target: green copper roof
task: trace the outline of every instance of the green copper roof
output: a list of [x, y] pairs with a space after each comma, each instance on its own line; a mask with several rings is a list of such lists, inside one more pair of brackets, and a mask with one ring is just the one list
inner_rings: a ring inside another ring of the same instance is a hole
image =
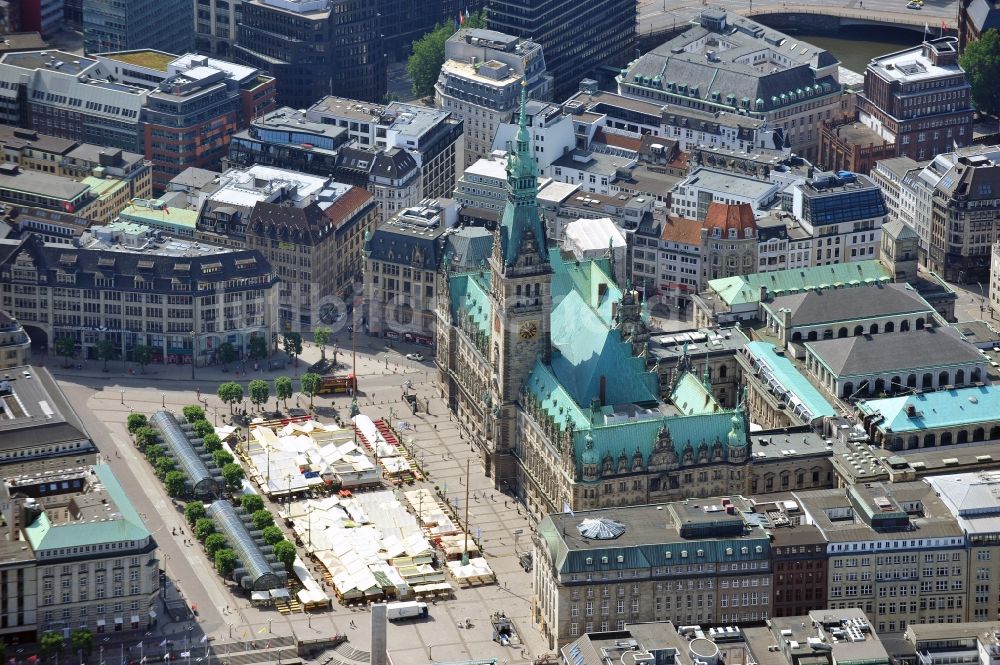
[[595, 261], [565, 262], [553, 251], [549, 260], [553, 268], [552, 287], [554, 306], [551, 317], [551, 336], [554, 353], [551, 362], [554, 374], [579, 405], [589, 409], [591, 401], [599, 396], [602, 376], [605, 383], [605, 404], [641, 403], [657, 401], [658, 378], [655, 373], [647, 372], [644, 359], [633, 356], [631, 344], [622, 340], [618, 330], [613, 328], [612, 304], [621, 300], [622, 294], [610, 276]]
[[768, 383], [775, 381], [792, 396], [792, 401], [799, 400], [811, 416], [806, 419], [811, 420], [824, 416], [833, 417], [837, 415], [836, 411], [815, 386], [808, 381], [788, 358], [782, 355], [777, 355], [775, 346], [769, 343], [760, 341], [747, 343], [744, 348], [767, 367], [771, 377], [767, 378]]
[[[881, 414], [885, 419], [877, 425], [880, 429], [900, 433], [954, 427], [963, 427], [979, 423], [995, 423], [1000, 413], [1000, 386], [989, 385], [985, 386], [940, 391], [858, 402], [858, 410], [865, 415]], [[914, 410], [914, 416], [908, 415], [907, 409], [912, 406]]]
[[44, 513], [24, 529], [34, 551], [40, 551], [62, 549], [88, 545], [141, 540], [148, 538], [150, 534], [109, 467], [105, 465], [96, 465], [92, 468], [116, 510], [109, 512], [106, 519], [98, 521], [84, 521], [53, 525]]
[[839, 284], [845, 287], [859, 286], [864, 284], [892, 280], [889, 272], [880, 262], [873, 260], [832, 265], [790, 269], [710, 280], [708, 284], [710, 289], [718, 294], [721, 299], [729, 305], [749, 304], [759, 302], [761, 286], [765, 286], [771, 295], [784, 295], [821, 287], [829, 287]]
[[[499, 231], [504, 265], [512, 265], [527, 252], [534, 252], [539, 262], [545, 260], [547, 249], [546, 237], [537, 204], [537, 180], [538, 174], [537, 161], [530, 148], [530, 133], [527, 127], [526, 87], [522, 86], [519, 121], [514, 150], [509, 153], [506, 167], [508, 196], [501, 220]], [[530, 235], [532, 241], [525, 245]]]
[[490, 277], [489, 271], [480, 272], [459, 274], [450, 276], [449, 290], [451, 301], [451, 308], [453, 315], [457, 316], [460, 312], [467, 312], [470, 316], [473, 323], [489, 338], [490, 332], [491, 301], [488, 294]]
[[695, 374], [686, 371], [677, 382], [671, 396], [671, 401], [682, 413], [689, 415], [713, 413], [719, 411], [721, 407], [710, 390], [705, 385]]

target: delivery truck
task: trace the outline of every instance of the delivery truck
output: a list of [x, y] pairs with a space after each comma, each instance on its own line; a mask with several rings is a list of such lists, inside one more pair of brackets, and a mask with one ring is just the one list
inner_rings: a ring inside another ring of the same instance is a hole
[[387, 604], [387, 618], [390, 620], [401, 620], [422, 617], [426, 617], [428, 613], [427, 603], [415, 601], [407, 601], [405, 602], [392, 602]]

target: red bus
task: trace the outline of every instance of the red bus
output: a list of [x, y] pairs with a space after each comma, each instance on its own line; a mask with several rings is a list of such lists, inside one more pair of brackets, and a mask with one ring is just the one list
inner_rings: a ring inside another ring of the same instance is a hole
[[356, 378], [352, 373], [344, 376], [333, 375], [323, 376], [321, 382], [318, 394], [336, 394], [347, 393], [358, 388]]

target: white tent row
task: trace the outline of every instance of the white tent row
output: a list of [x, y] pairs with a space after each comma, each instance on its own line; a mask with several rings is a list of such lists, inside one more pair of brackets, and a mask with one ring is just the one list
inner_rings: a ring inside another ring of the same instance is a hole
[[298, 591], [297, 596], [300, 601], [305, 605], [328, 605], [330, 600], [327, 594], [323, 591], [321, 586], [315, 581], [307, 568], [300, 558], [296, 557], [293, 566], [293, 572], [302, 584], [304, 588]]
[[404, 493], [404, 498], [418, 516], [423, 527], [434, 537], [457, 533], [461, 530], [453, 521], [450, 515], [446, 513], [434, 495], [428, 489], [422, 488], [417, 490], [410, 490]]
[[470, 559], [468, 564], [463, 565], [461, 560], [448, 561], [447, 566], [452, 576], [459, 580], [466, 580], [478, 578], [491, 580], [495, 578], [492, 570], [484, 558], [479, 557]]

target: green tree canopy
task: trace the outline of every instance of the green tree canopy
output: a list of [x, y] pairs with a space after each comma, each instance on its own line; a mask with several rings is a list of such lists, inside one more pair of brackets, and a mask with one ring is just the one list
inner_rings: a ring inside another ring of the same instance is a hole
[[322, 378], [320, 375], [313, 373], [305, 373], [300, 379], [300, 388], [302, 392], [309, 396], [310, 400], [309, 406], [311, 411], [313, 407], [313, 398], [318, 393], [322, 383]]
[[54, 344], [55, 353], [58, 355], [67, 359], [63, 366], [68, 367], [68, 359], [74, 357], [76, 349], [76, 344], [74, 339], [66, 336], [61, 336], [56, 338]]
[[64, 641], [61, 633], [51, 631], [43, 634], [39, 641], [40, 655], [44, 659], [59, 653], [63, 650], [64, 645]]
[[164, 479], [164, 485], [167, 492], [171, 497], [179, 497], [184, 493], [186, 482], [186, 477], [184, 473], [180, 471], [170, 471]]
[[140, 428], [148, 427], [148, 419], [144, 414], [138, 413], [132, 413], [128, 416], [127, 423], [128, 432], [134, 435]]
[[267, 509], [262, 509], [252, 513], [251, 518], [252, 523], [256, 529], [261, 530], [274, 524], [274, 520], [272, 515]]
[[209, 557], [214, 557], [215, 553], [226, 547], [226, 540], [224, 536], [218, 533], [213, 533], [206, 537], [204, 542], [204, 546]]
[[300, 333], [285, 333], [283, 343], [285, 352], [291, 357], [296, 357], [302, 354], [302, 338]]
[[212, 457], [213, 461], [220, 470], [229, 464], [234, 462], [234, 458], [227, 450], [218, 449], [212, 452]]
[[153, 354], [153, 350], [150, 346], [144, 345], [137, 345], [132, 349], [133, 361], [140, 365], [140, 371], [144, 373], [144, 368], [152, 362]]
[[275, 544], [273, 548], [273, 552], [276, 558], [284, 564], [289, 571], [296, 557], [296, 550], [294, 545], [290, 542], [286, 540], [282, 540]]
[[143, 452], [150, 464], [155, 466], [156, 462], [165, 454], [163, 447], [159, 443], [154, 443], [146, 446]]
[[283, 533], [279, 527], [274, 525], [265, 527], [262, 531], [262, 539], [269, 545], [273, 545], [285, 538]]
[[116, 348], [114, 343], [108, 339], [102, 339], [97, 342], [96, 347], [97, 357], [104, 362], [104, 369], [106, 372], [108, 361], [115, 359], [116, 354]]
[[205, 518], [207, 514], [204, 504], [200, 501], [191, 501], [185, 506], [184, 513], [187, 523], [192, 526], [200, 519]]
[[236, 350], [232, 343], [228, 342], [225, 342], [218, 347], [218, 358], [225, 368], [236, 359]]
[[275, 394], [276, 398], [284, 401], [285, 410], [287, 410], [287, 399], [291, 397], [293, 393], [293, 389], [292, 378], [285, 376], [281, 376], [274, 379]]
[[196, 405], [189, 405], [182, 408], [182, 415], [188, 423], [195, 423], [196, 421], [205, 420], [205, 413], [203, 407]]
[[159, 434], [156, 429], [148, 426], [144, 426], [137, 429], [134, 434], [137, 448], [141, 451], [144, 451], [146, 447], [157, 442], [159, 439]]
[[157, 477], [163, 480], [169, 472], [174, 471], [176, 467], [174, 462], [171, 458], [164, 456], [157, 458], [155, 465], [155, 470]]
[[225, 465], [221, 470], [223, 478], [227, 488], [231, 491], [236, 491], [242, 486], [242, 482], [245, 476], [244, 469], [237, 463], [232, 462]]
[[328, 328], [322, 327], [317, 327], [313, 333], [314, 341], [321, 349], [321, 359], [325, 361], [325, 348], [330, 336], [331, 332]]
[[213, 454], [222, 449], [222, 442], [220, 437], [213, 432], [204, 436], [203, 438], [203, 442], [206, 452]]
[[265, 338], [260, 335], [256, 335], [250, 338], [248, 349], [248, 355], [253, 360], [262, 360], [268, 358], [268, 344]]
[[216, 531], [214, 522], [211, 518], [205, 517], [203, 518], [199, 518], [195, 523], [193, 531], [196, 538], [201, 541], [204, 542], [207, 537]]
[[228, 404], [230, 408], [230, 413], [233, 413], [233, 405], [242, 401], [244, 397], [244, 392], [242, 386], [238, 383], [234, 381], [230, 381], [222, 384], [218, 387], [217, 395], [222, 402]]
[[979, 39], [967, 45], [959, 60], [960, 65], [964, 69], [971, 88], [973, 103], [980, 114], [995, 115], [1000, 114], [1000, 56], [1000, 33], [995, 29], [989, 29], [981, 35]]
[[269, 399], [270, 393], [270, 386], [267, 381], [260, 379], [255, 379], [250, 382], [248, 388], [249, 395], [251, 402], [259, 408]]
[[251, 515], [264, 508], [264, 504], [263, 500], [259, 495], [253, 494], [247, 494], [242, 497], [241, 506], [246, 514]]
[[216, 552], [214, 559], [216, 569], [221, 576], [228, 578], [234, 571], [238, 560], [235, 552], [229, 549], [221, 549]]
[[203, 439], [207, 436], [214, 433], [214, 428], [211, 423], [205, 420], [201, 420], [193, 422], [193, 428], [194, 432], [198, 437]]
[[70, 644], [74, 650], [82, 652], [85, 658], [89, 657], [93, 649], [94, 635], [89, 629], [76, 629], [71, 632], [70, 639]]
[[455, 19], [437, 24], [434, 28], [412, 44], [412, 53], [407, 63], [407, 72], [412, 82], [413, 93], [419, 97], [432, 95], [445, 59], [445, 42], [460, 28], [486, 28], [485, 11], [467, 17], [460, 27]]

